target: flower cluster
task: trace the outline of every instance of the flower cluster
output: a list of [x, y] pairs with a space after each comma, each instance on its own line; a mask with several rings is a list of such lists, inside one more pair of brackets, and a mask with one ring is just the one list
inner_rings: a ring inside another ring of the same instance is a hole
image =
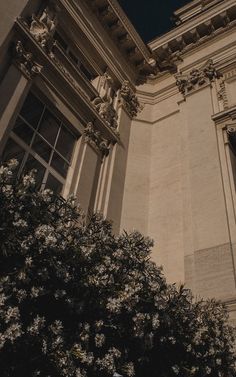
[[136, 232], [113, 236], [111, 224], [98, 215], [94, 215], [86, 223], [80, 209], [75, 206], [74, 198], [64, 201], [49, 190], [39, 191], [34, 190], [34, 176], [33, 172], [19, 180], [15, 180], [16, 161], [11, 161], [0, 168], [0, 237], [1, 241], [0, 264], [0, 361], [1, 377], [35, 376], [82, 377], [137, 377], [142, 376], [157, 377], [231, 377], [235, 375], [234, 337], [233, 330], [228, 323], [226, 309], [215, 301], [195, 302], [190, 292], [184, 288], [167, 284], [161, 269], [150, 260], [151, 240]]

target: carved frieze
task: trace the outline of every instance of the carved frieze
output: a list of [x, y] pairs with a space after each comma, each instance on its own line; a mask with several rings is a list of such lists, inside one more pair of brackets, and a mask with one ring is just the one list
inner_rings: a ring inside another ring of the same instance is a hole
[[35, 76], [40, 73], [43, 67], [37, 63], [35, 61], [32, 53], [25, 50], [21, 41], [17, 41], [17, 42], [14, 48], [14, 57], [15, 63], [21, 71], [27, 78], [31, 79]]
[[138, 112], [142, 109], [137, 97], [134, 92], [131, 88], [129, 82], [125, 80], [122, 85], [120, 92], [120, 95], [124, 106], [127, 111], [131, 117], [132, 118], [137, 116]]
[[100, 131], [96, 130], [92, 122], [89, 122], [86, 127], [84, 131], [84, 141], [89, 143], [103, 155], [101, 156], [106, 156], [109, 154], [110, 146], [110, 141], [109, 141], [103, 137], [102, 136]]
[[111, 103], [102, 100], [101, 97], [97, 97], [93, 100], [93, 104], [98, 113], [108, 126], [114, 130], [116, 130], [118, 125], [117, 122], [117, 114]]
[[51, 5], [52, 6], [47, 6], [43, 11], [41, 15], [39, 16], [32, 15], [32, 20], [30, 26], [30, 32], [37, 41], [41, 46], [43, 48], [44, 48], [48, 47], [53, 38], [57, 23], [57, 9]]
[[216, 70], [212, 60], [208, 60], [206, 64], [199, 69], [195, 68], [191, 70], [188, 74], [184, 74], [181, 72], [175, 75], [176, 80], [176, 84], [179, 90], [184, 96], [190, 92], [196, 89], [197, 89], [203, 85], [213, 81], [216, 79], [220, 78], [222, 76], [218, 70]]

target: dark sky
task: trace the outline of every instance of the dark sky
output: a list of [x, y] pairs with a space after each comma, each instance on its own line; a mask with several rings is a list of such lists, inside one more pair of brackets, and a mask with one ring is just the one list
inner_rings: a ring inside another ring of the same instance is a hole
[[190, 2], [190, 0], [118, 0], [120, 4], [135, 27], [145, 42], [148, 42], [152, 39], [164, 33], [170, 29], [174, 26], [174, 22], [170, 20], [171, 16], [172, 16], [174, 11], [184, 5]]

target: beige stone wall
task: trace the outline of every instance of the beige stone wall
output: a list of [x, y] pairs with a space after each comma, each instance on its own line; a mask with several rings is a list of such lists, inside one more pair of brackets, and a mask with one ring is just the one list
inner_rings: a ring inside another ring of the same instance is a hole
[[121, 230], [125, 229], [130, 231], [135, 230], [140, 230], [143, 234], [148, 235], [149, 202], [150, 171], [150, 158], [151, 136], [152, 125], [144, 122], [137, 122], [133, 121], [132, 123], [128, 153], [128, 161], [125, 182], [125, 186], [122, 210], [121, 226]]
[[[234, 106], [236, 95], [235, 76], [232, 70], [236, 48], [235, 30], [232, 29], [216, 37], [213, 41], [209, 41], [185, 55], [183, 61], [178, 63], [178, 69], [189, 72], [194, 67], [198, 68], [211, 58], [222, 71], [231, 69], [230, 77], [225, 76], [216, 82], [208, 83], [190, 93], [184, 98], [175, 85], [174, 75], [166, 74], [138, 88], [139, 98], [146, 105], [136, 120], [132, 122], [122, 216], [122, 225], [128, 229], [137, 228], [154, 239], [153, 259], [164, 267], [164, 272], [170, 282], [184, 282], [200, 297], [215, 297], [223, 300], [227, 297], [234, 297], [236, 293], [235, 282], [235, 256], [231, 225], [235, 220], [229, 210], [229, 192], [233, 187], [226, 188], [224, 177], [227, 173], [227, 167], [222, 160], [224, 145], [223, 139], [219, 142], [216, 125], [211, 116], [223, 110], [217, 93], [221, 80], [227, 79], [226, 88], [229, 106]], [[231, 315], [233, 321], [235, 316], [233, 309]]]

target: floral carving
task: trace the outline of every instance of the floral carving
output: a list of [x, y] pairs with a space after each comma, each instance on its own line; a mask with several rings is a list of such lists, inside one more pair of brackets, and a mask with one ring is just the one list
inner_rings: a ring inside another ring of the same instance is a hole
[[101, 132], [95, 129], [95, 128], [92, 122], [89, 122], [86, 127], [84, 131], [84, 137], [85, 135], [84, 141], [89, 143], [101, 152], [102, 156], [106, 156], [109, 154], [110, 146], [110, 141], [109, 141], [101, 136]]
[[36, 75], [40, 73], [43, 67], [34, 61], [32, 53], [25, 50], [21, 41], [17, 41], [14, 52], [15, 58], [15, 62], [24, 75], [28, 78], [31, 79]]
[[176, 84], [179, 90], [184, 96], [188, 93], [195, 89], [196, 89], [201, 86], [208, 82], [211, 82], [221, 77], [220, 73], [215, 67], [212, 60], [209, 60], [204, 66], [199, 69], [195, 68], [191, 70], [189, 74], [185, 74], [185, 75], [180, 72], [179, 73], [175, 75], [176, 80]]
[[136, 116], [141, 109], [141, 106], [139, 102], [137, 97], [134, 92], [131, 88], [129, 82], [125, 80], [122, 85], [120, 92], [121, 97], [123, 101], [125, 108], [129, 114], [132, 118]]
[[30, 32], [42, 47], [45, 48], [49, 45], [48, 44], [52, 39], [57, 23], [57, 16], [56, 12], [54, 8], [47, 6], [43, 11], [40, 17], [38, 17], [34, 15], [32, 17], [32, 21], [30, 25]]
[[103, 101], [100, 97], [96, 97], [93, 101], [93, 104], [101, 117], [109, 127], [110, 127], [114, 130], [118, 129], [117, 128], [117, 114], [111, 103], [110, 103], [107, 101]]

